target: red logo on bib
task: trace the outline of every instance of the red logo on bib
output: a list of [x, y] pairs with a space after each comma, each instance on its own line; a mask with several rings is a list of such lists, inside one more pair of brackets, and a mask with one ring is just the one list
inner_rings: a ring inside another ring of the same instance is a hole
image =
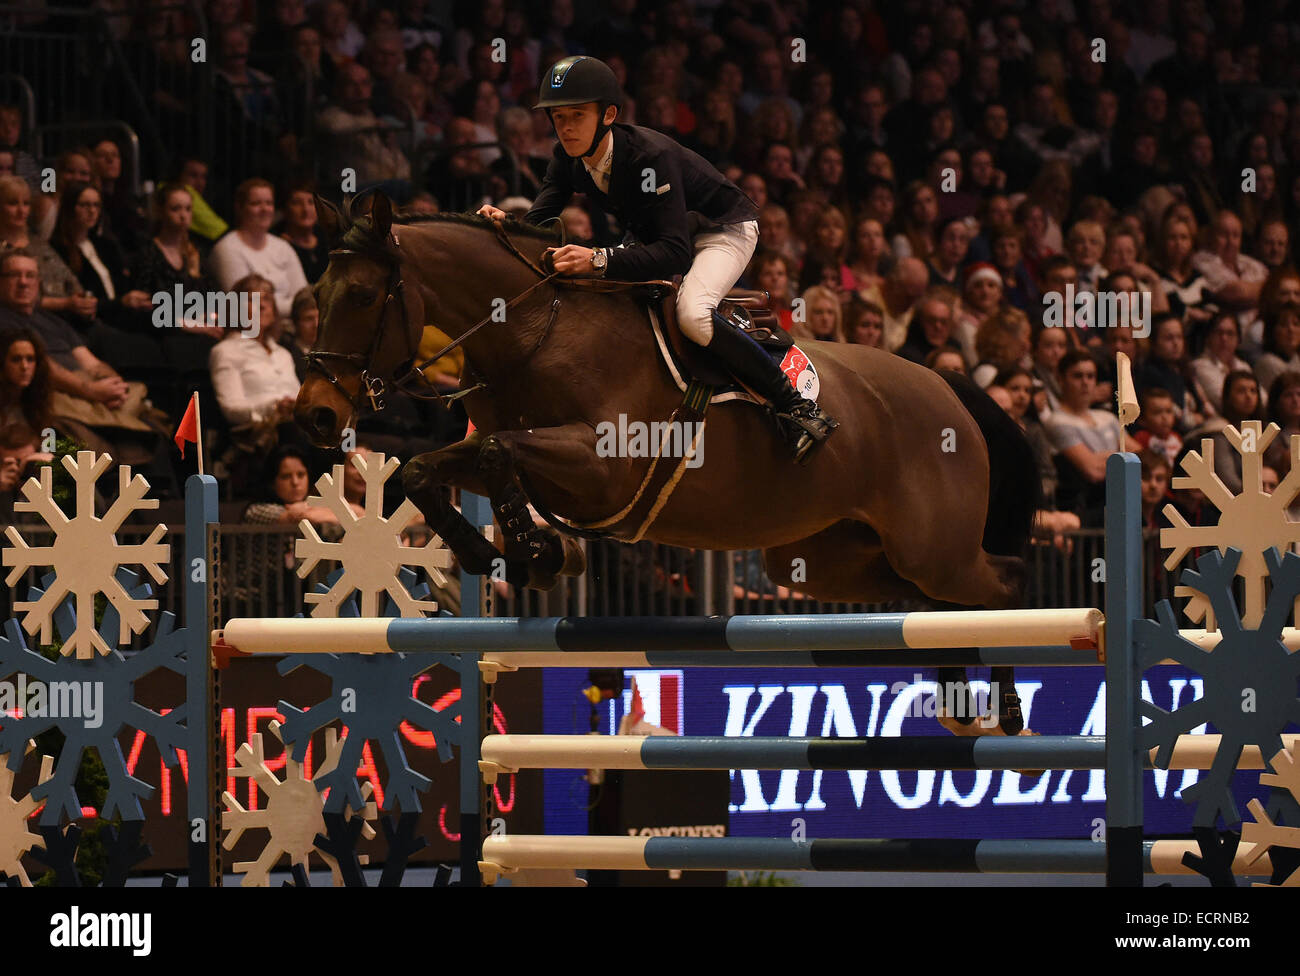
[[780, 365], [783, 372], [788, 378], [792, 386], [797, 389], [799, 377], [809, 365], [809, 360], [797, 346], [791, 346]]

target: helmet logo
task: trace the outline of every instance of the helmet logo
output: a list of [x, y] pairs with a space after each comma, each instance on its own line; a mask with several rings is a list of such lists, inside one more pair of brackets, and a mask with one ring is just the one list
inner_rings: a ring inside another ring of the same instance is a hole
[[562, 60], [555, 65], [552, 72], [551, 87], [556, 89], [561, 88], [565, 77], [570, 68], [579, 61], [583, 60], [583, 57], [574, 57]]

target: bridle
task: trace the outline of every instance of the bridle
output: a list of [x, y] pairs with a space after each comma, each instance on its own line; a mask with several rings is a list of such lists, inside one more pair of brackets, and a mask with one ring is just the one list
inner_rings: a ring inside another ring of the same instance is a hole
[[[382, 345], [389, 320], [389, 309], [395, 302], [400, 310], [400, 328], [407, 346], [409, 369], [390, 381], [393, 389], [424, 400], [452, 401], [484, 387], [484, 383], [452, 394], [432, 394], [408, 388], [415, 382], [428, 386], [423, 373], [425, 368], [460, 346], [476, 332], [499, 315], [500, 310], [495, 309], [433, 355], [418, 363], [414, 362], [418, 347], [412, 340], [401, 272], [401, 256], [376, 248], [341, 248], [330, 250], [329, 256], [362, 256], [390, 266], [384, 304], [368, 351], [351, 353], [311, 350], [305, 354], [306, 367], [322, 375], [350, 405], [354, 413], [359, 413], [363, 402], [375, 413], [384, 409], [384, 396], [388, 390], [383, 377], [371, 373], [370, 368]], [[557, 276], [557, 272], [548, 272], [524, 255], [512, 241], [499, 221], [492, 221], [497, 238], [509, 252], [539, 276], [538, 280], [506, 303], [505, 310], [514, 307]], [[358, 392], [351, 394], [325, 360], [341, 360], [354, 368], [361, 378]], [[537, 343], [529, 353], [530, 358], [547, 338], [558, 315], [560, 302], [558, 294], [551, 303], [549, 319]], [[395, 228], [388, 237], [394, 249], [401, 246]]]

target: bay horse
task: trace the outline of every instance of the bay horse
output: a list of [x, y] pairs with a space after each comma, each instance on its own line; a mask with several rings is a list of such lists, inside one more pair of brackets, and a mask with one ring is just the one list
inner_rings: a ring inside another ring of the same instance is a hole
[[[598, 449], [598, 427], [621, 421], [667, 422], [684, 398], [657, 349], [645, 303], [632, 289], [608, 292], [577, 287], [544, 271], [545, 250], [562, 242], [553, 230], [461, 214], [395, 220], [388, 199], [376, 193], [367, 216], [355, 219], [318, 200], [321, 228], [332, 247], [328, 268], [314, 288], [320, 311], [318, 340], [296, 403], [295, 419], [321, 446], [337, 446], [345, 428], [379, 391], [417, 376], [409, 367], [426, 323], [463, 342], [469, 393], [463, 398], [475, 430], [459, 443], [413, 458], [403, 467], [403, 488], [470, 573], [487, 574], [502, 555], [451, 505], [449, 485], [488, 497], [503, 531], [507, 580], [544, 589], [586, 569], [582, 550], [567, 528], [608, 522], [643, 490], [652, 458], [611, 456]], [[677, 467], [678, 480], [643, 535], [666, 545], [711, 550], [762, 549], [768, 578], [824, 601], [881, 603], [918, 598], [945, 605], [1002, 609], [1020, 607], [1038, 476], [1032, 452], [1017, 423], [961, 373], [939, 374], [880, 349], [851, 344], [800, 341], [822, 380], [819, 401], [841, 426], [802, 466], [791, 460], [764, 410], [751, 402], [719, 403], [709, 408], [700, 465]], [[1015, 708], [992, 734], [1016, 734], [1023, 725]], [[561, 529], [534, 525], [529, 503]], [[640, 537], [629, 528], [614, 537]]]

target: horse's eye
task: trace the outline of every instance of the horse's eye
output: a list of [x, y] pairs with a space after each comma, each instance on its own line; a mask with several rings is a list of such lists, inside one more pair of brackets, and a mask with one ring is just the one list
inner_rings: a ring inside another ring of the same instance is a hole
[[348, 289], [348, 296], [350, 301], [360, 306], [368, 306], [374, 303], [379, 293], [374, 289], [359, 285], [351, 285]]

